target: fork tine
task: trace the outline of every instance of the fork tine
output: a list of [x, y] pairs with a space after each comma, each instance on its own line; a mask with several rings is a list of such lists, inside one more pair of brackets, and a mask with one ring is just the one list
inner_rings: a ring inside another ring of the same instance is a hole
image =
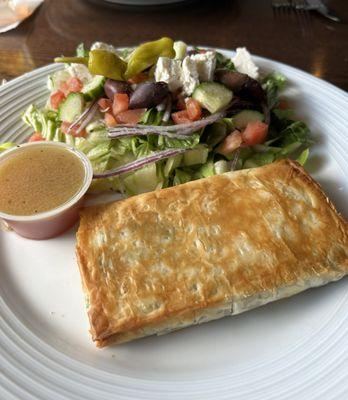
[[302, 36], [305, 36], [306, 34], [305, 23], [303, 13], [303, 8], [302, 1], [300, 0], [293, 0], [293, 5], [297, 21], [300, 27]]
[[291, 11], [291, 0], [272, 0], [272, 5], [274, 17], [278, 19], [288, 19], [290, 15]]
[[305, 36], [309, 34], [310, 36], [312, 33], [311, 18], [309, 13], [306, 7], [308, 5], [307, 4], [306, 0], [293, 0], [293, 4], [295, 9], [296, 15], [298, 19], [301, 30], [302, 35]]

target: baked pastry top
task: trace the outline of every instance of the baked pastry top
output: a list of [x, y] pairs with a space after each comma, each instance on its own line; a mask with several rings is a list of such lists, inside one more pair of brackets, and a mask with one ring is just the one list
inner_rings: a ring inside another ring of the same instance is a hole
[[113, 342], [117, 343], [156, 333], [164, 333], [190, 325], [238, 313], [340, 278], [348, 273], [348, 226], [318, 185], [298, 163], [288, 160], [282, 160], [263, 167], [227, 173], [162, 190], [144, 194], [109, 204], [87, 207], [82, 211], [80, 225], [77, 235], [77, 254], [87, 305], [93, 339], [100, 346]]

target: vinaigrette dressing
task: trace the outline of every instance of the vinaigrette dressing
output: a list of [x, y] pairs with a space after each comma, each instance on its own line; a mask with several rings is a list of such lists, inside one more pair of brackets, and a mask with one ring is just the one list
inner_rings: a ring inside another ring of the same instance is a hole
[[81, 188], [83, 184], [85, 175], [84, 167], [80, 159], [67, 149], [50, 146], [42, 146], [36, 147], [29, 147], [17, 152], [0, 162], [0, 211], [12, 215], [33, 215], [54, 209], [65, 203], [73, 197]]

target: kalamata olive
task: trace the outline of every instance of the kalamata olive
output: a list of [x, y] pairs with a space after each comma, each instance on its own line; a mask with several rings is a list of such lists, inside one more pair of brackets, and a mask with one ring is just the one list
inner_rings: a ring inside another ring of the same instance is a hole
[[239, 92], [239, 96], [243, 98], [253, 100], [259, 102], [261, 102], [265, 100], [265, 94], [263, 89], [260, 83], [256, 80], [252, 78], [248, 77], [248, 81], [244, 84]]
[[163, 82], [145, 82], [137, 85], [134, 91], [130, 96], [129, 109], [148, 108], [156, 106], [161, 103], [170, 93], [168, 87], [167, 83]]
[[232, 111], [240, 109], [244, 109], [253, 108], [254, 105], [253, 102], [246, 100], [244, 100], [237, 96], [234, 96], [229, 105], [228, 108], [229, 111]]
[[131, 94], [131, 87], [128, 83], [124, 81], [120, 81], [109, 79], [107, 79], [104, 85], [104, 90], [106, 94], [106, 95], [109, 99], [113, 100], [115, 92], [116, 93], [125, 93], [129, 95]]
[[215, 73], [215, 79], [223, 84], [230, 89], [240, 97], [243, 99], [252, 101], [261, 102], [265, 100], [265, 94], [260, 83], [246, 74], [241, 73], [224, 69], [218, 69]]
[[223, 84], [230, 89], [237, 93], [238, 92], [242, 89], [243, 85], [248, 81], [249, 77], [248, 75], [242, 73], [231, 71], [224, 69], [217, 69], [215, 73], [215, 79]]

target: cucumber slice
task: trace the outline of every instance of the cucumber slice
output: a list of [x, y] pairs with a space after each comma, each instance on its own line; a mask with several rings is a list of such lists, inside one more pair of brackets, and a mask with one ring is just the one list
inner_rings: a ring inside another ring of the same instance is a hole
[[235, 115], [233, 118], [236, 128], [240, 129], [244, 129], [250, 121], [251, 122], [256, 122], [258, 121], [263, 122], [264, 120], [264, 115], [261, 113], [257, 111], [251, 110], [243, 110]]
[[70, 93], [64, 102], [62, 102], [59, 108], [58, 115], [60, 120], [63, 121], [72, 123], [76, 118], [82, 114], [85, 105], [84, 96], [80, 93]]
[[93, 79], [82, 88], [81, 92], [86, 100], [92, 100], [97, 98], [100, 97], [104, 90], [105, 77], [103, 76], [97, 75], [93, 77]]
[[206, 162], [208, 157], [209, 149], [206, 147], [202, 146], [198, 146], [195, 148], [185, 153], [184, 152], [182, 165], [184, 166], [188, 166], [207, 163]]
[[229, 103], [233, 97], [233, 92], [220, 83], [212, 82], [204, 82], [197, 86], [197, 87], [193, 93], [192, 97], [200, 103], [202, 107], [206, 108], [210, 113], [214, 113], [219, 111], [226, 107]]
[[133, 195], [151, 191], [155, 190], [159, 182], [158, 181], [156, 170], [156, 164], [154, 163], [146, 166], [136, 171], [130, 175], [123, 179], [123, 183], [128, 194]]

